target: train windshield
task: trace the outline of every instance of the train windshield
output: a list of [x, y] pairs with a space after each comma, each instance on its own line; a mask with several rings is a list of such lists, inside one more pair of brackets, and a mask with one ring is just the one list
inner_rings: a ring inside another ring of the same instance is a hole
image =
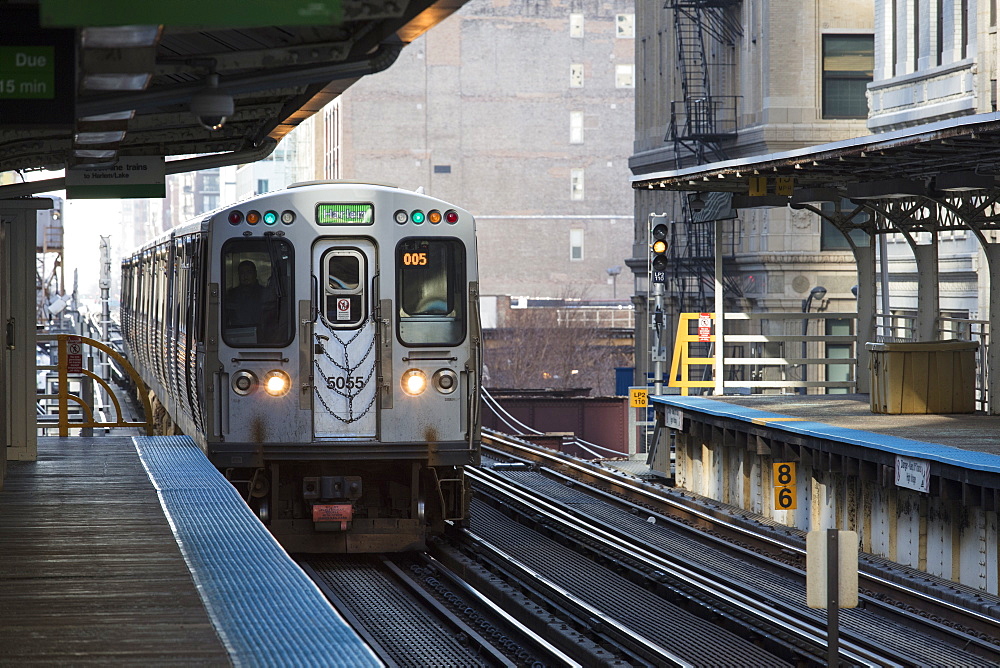
[[291, 342], [294, 334], [293, 255], [291, 246], [287, 241], [268, 236], [264, 238], [232, 239], [224, 245], [222, 253], [222, 334], [226, 344], [235, 347], [284, 347]]
[[400, 340], [405, 344], [416, 346], [433, 345], [457, 345], [465, 339], [465, 317], [466, 289], [464, 244], [457, 239], [427, 238], [408, 238], [397, 245], [396, 257], [399, 333]]

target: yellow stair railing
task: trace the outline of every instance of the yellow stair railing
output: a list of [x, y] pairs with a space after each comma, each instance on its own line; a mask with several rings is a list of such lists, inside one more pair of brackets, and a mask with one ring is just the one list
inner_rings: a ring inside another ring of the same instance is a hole
[[687, 396], [689, 388], [696, 387], [715, 388], [715, 380], [693, 380], [689, 379], [691, 366], [712, 366], [714, 373], [715, 357], [695, 357], [690, 355], [689, 347], [691, 343], [715, 343], [715, 334], [696, 333], [690, 334], [690, 321], [697, 321], [706, 316], [710, 317], [712, 323], [711, 332], [715, 331], [714, 323], [715, 319], [715, 313], [680, 313], [679, 321], [668, 381], [668, 387], [676, 387], [681, 389], [680, 395]]

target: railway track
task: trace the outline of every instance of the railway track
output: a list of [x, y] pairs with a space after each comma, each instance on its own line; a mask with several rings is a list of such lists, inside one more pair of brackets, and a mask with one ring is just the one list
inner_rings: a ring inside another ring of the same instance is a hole
[[[487, 465], [474, 473], [479, 496], [494, 495], [498, 507], [516, 508], [548, 532], [587, 547], [594, 558], [624, 563], [648, 576], [650, 582], [671, 581], [691, 596], [746, 622], [751, 633], [776, 636], [817, 662], [825, 653], [825, 613], [804, 607], [804, 545], [800, 535], [713, 507], [700, 507], [692, 499], [493, 432], [483, 453], [508, 460], [492, 472]], [[841, 611], [842, 658], [859, 664], [996, 665], [1000, 660], [995, 603], [943, 583], [928, 584], [924, 573], [918, 587], [905, 569], [874, 558], [861, 563], [862, 607]], [[713, 594], [698, 593], [696, 588], [724, 580], [733, 591]], [[679, 563], [694, 570], [682, 573]], [[750, 610], [756, 601], [760, 612]]]
[[427, 554], [407, 554], [388, 557], [377, 555], [346, 556], [342, 555], [311, 556], [299, 560], [299, 564], [387, 666], [423, 668], [431, 665], [482, 667], [505, 666], [581, 666], [540, 637]]
[[[446, 539], [436, 540], [426, 554], [309, 557], [303, 567], [388, 666], [693, 666], [710, 665], [799, 666], [826, 664], [826, 614], [805, 607], [802, 539], [794, 531], [764, 524], [717, 506], [700, 506], [692, 498], [514, 439], [490, 433], [482, 468], [468, 471], [475, 489], [469, 528], [453, 527]], [[952, 588], [914, 586], [901, 568], [885, 575], [876, 562], [864, 562], [862, 606], [841, 612], [840, 655], [844, 665], [1000, 665], [1000, 647], [990, 606], [997, 601], [965, 599]]]

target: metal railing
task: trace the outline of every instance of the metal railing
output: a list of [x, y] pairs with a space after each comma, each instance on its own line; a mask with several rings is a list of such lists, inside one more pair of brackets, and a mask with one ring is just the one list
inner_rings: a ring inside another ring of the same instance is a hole
[[[856, 391], [857, 380], [856, 337], [850, 334], [809, 334], [809, 322], [816, 320], [823, 322], [831, 319], [856, 321], [857, 313], [821, 313], [766, 312], [762, 313], [725, 313], [723, 372], [722, 386], [724, 390], [733, 389], [750, 393], [755, 390], [794, 390], [805, 394], [809, 388], [838, 389], [848, 392]], [[703, 318], [702, 313], [681, 314], [667, 385], [678, 388], [685, 396], [690, 388], [715, 388], [714, 365], [715, 334], [704, 331], [692, 332], [692, 324]], [[832, 345], [849, 354], [831, 357], [827, 354]]]
[[[142, 379], [121, 354], [102, 343], [89, 337], [59, 334], [55, 335], [40, 335], [36, 337], [39, 343], [56, 343], [56, 364], [38, 365], [38, 371], [55, 371], [53, 380], [55, 392], [45, 392], [37, 394], [38, 412], [37, 428], [44, 430], [58, 428], [59, 436], [68, 436], [70, 428], [82, 429], [123, 427], [144, 428], [146, 435], [153, 435], [152, 409], [148, 397], [142, 392], [137, 393], [142, 403], [145, 418], [143, 422], [127, 421], [121, 402], [108, 382], [93, 371], [93, 355], [91, 349], [107, 356], [128, 374], [137, 388], [145, 387]], [[114, 411], [114, 419], [96, 419], [95, 414], [101, 416], [105, 410], [95, 410], [94, 386], [106, 397]]]
[[[834, 320], [848, 321], [850, 333], [857, 331], [857, 314], [825, 312], [764, 312], [760, 313], [725, 313], [726, 325], [724, 329], [723, 389], [748, 392], [779, 391], [805, 393], [811, 389], [821, 392], [855, 392], [857, 387], [857, 340], [854, 334], [826, 334], [826, 329], [810, 323]], [[714, 327], [694, 331], [699, 317], [710, 316], [714, 323], [714, 314], [681, 313], [669, 375], [664, 383], [688, 395], [690, 388], [715, 389]], [[938, 340], [974, 341], [980, 343], [976, 355], [976, 408], [982, 411], [989, 411], [987, 355], [990, 343], [989, 321], [940, 316], [936, 330]], [[877, 315], [877, 341], [883, 343], [908, 342], [915, 340], [916, 316], [907, 314]], [[819, 329], [824, 333], [807, 333]]]

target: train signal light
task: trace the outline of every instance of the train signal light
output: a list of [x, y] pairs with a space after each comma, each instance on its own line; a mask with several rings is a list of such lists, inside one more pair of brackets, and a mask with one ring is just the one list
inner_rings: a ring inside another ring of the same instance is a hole
[[667, 254], [669, 246], [667, 239], [669, 231], [667, 224], [660, 223], [654, 226], [651, 232], [651, 262], [652, 278], [653, 282], [662, 283], [666, 282], [666, 270], [668, 265]]

